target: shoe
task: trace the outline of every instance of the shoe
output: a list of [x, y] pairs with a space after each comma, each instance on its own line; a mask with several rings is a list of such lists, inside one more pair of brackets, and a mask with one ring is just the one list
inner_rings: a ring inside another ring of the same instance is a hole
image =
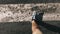
[[39, 23], [40, 22], [42, 22], [42, 20], [44, 12], [41, 10], [36, 10], [35, 11], [36, 7], [33, 12], [32, 16], [32, 20], [34, 20]]

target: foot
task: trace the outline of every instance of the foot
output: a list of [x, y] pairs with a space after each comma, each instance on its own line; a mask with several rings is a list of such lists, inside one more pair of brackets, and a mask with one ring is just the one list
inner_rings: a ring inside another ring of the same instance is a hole
[[34, 20], [39, 23], [40, 22], [42, 21], [43, 15], [44, 14], [43, 10], [36, 10], [35, 11], [36, 7], [33, 12], [32, 16], [32, 20]]

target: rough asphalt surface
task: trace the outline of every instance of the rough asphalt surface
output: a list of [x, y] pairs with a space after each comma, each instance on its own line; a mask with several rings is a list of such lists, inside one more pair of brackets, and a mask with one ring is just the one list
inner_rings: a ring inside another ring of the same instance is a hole
[[0, 0], [0, 4], [16, 4], [25, 3], [23, 4], [28, 3], [60, 3], [60, 0]]
[[8, 22], [4, 23], [0, 23], [0, 34], [31, 34], [32, 33], [31, 30], [31, 23], [29, 22], [25, 23], [27, 22]]
[[47, 21], [52, 20], [60, 20], [60, 4], [58, 3], [49, 3], [45, 4], [44, 3], [40, 4], [0, 4], [0, 22], [12, 22], [25, 21], [31, 21], [32, 19], [32, 15], [33, 11], [31, 11], [31, 8], [35, 5], [36, 5], [41, 9], [45, 10], [44, 13], [43, 19], [44, 21], [49, 20]]
[[[23, 21], [25, 22], [12, 22], [0, 23], [0, 34], [32, 34], [31, 27], [31, 22], [27, 21]], [[59, 31], [55, 32], [50, 30], [53, 28], [48, 29], [43, 26], [40, 25], [41, 30], [43, 33], [44, 34], [60, 34]]]

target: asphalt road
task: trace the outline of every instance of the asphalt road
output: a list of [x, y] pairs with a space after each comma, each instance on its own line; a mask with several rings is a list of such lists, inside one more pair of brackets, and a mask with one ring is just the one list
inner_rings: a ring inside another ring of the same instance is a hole
[[[31, 22], [27, 21], [23, 21], [25, 22], [0, 22], [0, 34], [31, 34], [32, 33], [31, 28]], [[40, 25], [40, 28], [43, 33], [44, 34], [59, 34], [59, 32], [60, 30], [58, 30], [60, 27], [56, 28], [57, 27], [51, 27], [45, 24], [44, 26]], [[49, 27], [46, 27], [47, 26]], [[56, 30], [55, 31], [55, 29], [56, 29]]]
[[0, 4], [15, 4], [20, 3], [18, 4], [23, 3], [25, 3], [23, 4], [28, 3], [60, 3], [60, 0], [0, 0]]
[[31, 34], [31, 23], [27, 22], [29, 23], [23, 22], [7, 22], [3, 23], [0, 23], [0, 34]]

